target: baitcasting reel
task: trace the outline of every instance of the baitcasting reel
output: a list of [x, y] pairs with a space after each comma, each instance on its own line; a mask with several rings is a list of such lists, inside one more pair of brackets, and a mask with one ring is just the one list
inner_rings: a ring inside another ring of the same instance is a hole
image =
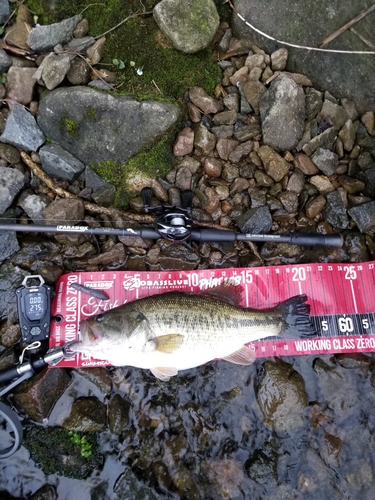
[[163, 205], [151, 206], [153, 193], [151, 188], [143, 188], [141, 194], [145, 213], [155, 213], [159, 215], [155, 222], [155, 228], [161, 237], [170, 241], [177, 242], [186, 241], [191, 235], [191, 230], [193, 222], [191, 212], [192, 208], [193, 192], [190, 190], [183, 191], [181, 195], [181, 207]]

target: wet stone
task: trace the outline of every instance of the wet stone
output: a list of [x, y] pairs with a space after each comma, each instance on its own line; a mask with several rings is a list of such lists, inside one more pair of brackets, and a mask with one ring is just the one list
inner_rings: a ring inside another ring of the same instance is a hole
[[272, 217], [268, 207], [266, 206], [261, 206], [256, 208], [252, 208], [241, 215], [236, 221], [237, 226], [238, 226], [242, 233], [247, 233], [260, 234], [267, 233], [271, 230], [272, 224]]
[[31, 495], [30, 500], [58, 500], [58, 497], [57, 492], [54, 486], [47, 484], [45, 484]]
[[[115, 198], [116, 190], [115, 186], [109, 184], [105, 184], [107, 185], [102, 186], [93, 193], [92, 192], [91, 198], [96, 204], [101, 205], [106, 207], [110, 207], [114, 202]], [[81, 192], [80, 196], [83, 197]]]
[[63, 421], [62, 426], [66, 429], [81, 432], [96, 432], [104, 430], [106, 419], [106, 406], [95, 397], [91, 396], [89, 397], [80, 397], [74, 401], [69, 416]]
[[180, 189], [182, 191], [186, 190], [191, 188], [192, 177], [192, 173], [190, 169], [187, 167], [182, 167], [177, 171], [175, 183], [176, 188]]
[[227, 110], [229, 111], [225, 111], [215, 114], [213, 118], [213, 122], [216, 126], [225, 125], [232, 125], [236, 123], [237, 119], [237, 112], [234, 110]]
[[365, 186], [365, 183], [355, 178], [343, 175], [338, 178], [339, 184], [350, 194], [355, 194], [360, 192], [364, 190]]
[[152, 488], [144, 484], [132, 470], [129, 466], [119, 477], [118, 477], [116, 481], [113, 489], [114, 495], [113, 500], [122, 500], [126, 498], [137, 498], [147, 500], [158, 500], [160, 497]]
[[245, 468], [246, 472], [250, 479], [261, 485], [265, 484], [269, 485], [270, 484], [276, 485], [277, 477], [277, 457], [275, 453], [271, 450], [264, 449], [266, 450], [256, 450], [252, 455], [245, 463]]
[[[294, 370], [292, 365], [276, 358], [275, 360], [268, 360], [263, 364], [264, 370], [263, 374], [256, 391], [256, 395], [259, 406], [264, 418], [265, 425], [277, 433], [290, 432], [294, 432], [304, 426], [305, 412], [308, 400], [304, 382], [299, 373]], [[275, 392], [275, 386], [278, 388]]]
[[218, 139], [221, 138], [229, 139], [232, 138], [234, 129], [233, 125], [223, 125], [219, 126], [212, 126], [211, 131]]
[[346, 205], [343, 199], [342, 193], [340, 191], [336, 191], [327, 194], [326, 199], [327, 199], [327, 203], [324, 209], [324, 214], [325, 220], [333, 226], [339, 229], [347, 229], [349, 225], [349, 219], [347, 214]]
[[192, 87], [189, 91], [189, 97], [192, 103], [200, 109], [204, 114], [217, 113], [223, 109], [222, 103], [218, 100], [213, 98], [206, 93], [201, 87]]
[[64, 180], [71, 182], [79, 177], [85, 168], [85, 165], [71, 154], [56, 143], [50, 143], [42, 147], [39, 152], [42, 166], [46, 173], [52, 177]]
[[199, 258], [194, 252], [187, 248], [183, 245], [179, 244], [174, 244], [169, 246], [162, 250], [159, 256], [159, 261], [160, 269], [165, 270], [194, 269], [198, 266], [199, 262]]
[[277, 182], [281, 180], [288, 172], [290, 168], [290, 164], [282, 157], [275, 151], [269, 146], [265, 145], [266, 146], [261, 146], [257, 152], [258, 155], [261, 159], [264, 165], [266, 173], [271, 177]]
[[336, 130], [341, 130], [340, 129], [348, 119], [349, 117], [346, 112], [344, 108], [339, 105], [334, 103], [329, 100], [325, 99], [323, 105], [322, 109], [320, 113], [317, 118], [318, 122], [320, 121], [320, 117], [324, 117], [329, 119], [333, 124]]
[[74, 199], [69, 198], [65, 199], [57, 199], [53, 201], [44, 209], [43, 214], [44, 219], [47, 224], [56, 225], [62, 224], [63, 225], [70, 223], [74, 225], [83, 220], [84, 216], [84, 205], [83, 201], [79, 199]]
[[[12, 231], [0, 231], [0, 264], [6, 259], [15, 254], [20, 248], [17, 237], [16, 232]], [[2, 222], [1, 220], [0, 218], [0, 222]]]
[[90, 68], [86, 61], [79, 57], [70, 62], [70, 68], [67, 73], [66, 76], [69, 82], [73, 85], [86, 85], [90, 80], [91, 69]]
[[235, 139], [239, 140], [240, 142], [244, 142], [254, 138], [260, 135], [261, 133], [261, 127], [259, 123], [253, 123], [248, 125], [244, 125], [240, 127], [235, 131], [233, 135]]
[[302, 86], [296, 84], [291, 76], [286, 73], [281, 73], [271, 84], [260, 100], [260, 113], [262, 125], [263, 142], [278, 151], [282, 151], [294, 149], [302, 137], [304, 129], [305, 113], [305, 97]]
[[0, 176], [1, 180], [0, 191], [0, 214], [3, 214], [12, 203], [16, 196], [25, 185], [25, 176], [19, 171], [13, 168], [4, 167], [0, 167]]
[[318, 173], [319, 171], [315, 164], [314, 164], [310, 158], [310, 157], [305, 154], [301, 153], [299, 153], [295, 155], [294, 159], [294, 163], [296, 167], [300, 170], [306, 175], [314, 175]]
[[256, 114], [259, 115], [260, 103], [261, 98], [266, 91], [266, 87], [260, 82], [255, 80], [250, 80], [245, 82], [242, 88], [243, 93], [247, 101], [250, 105]]
[[30, 151], [37, 151], [41, 145], [45, 142], [45, 136], [37, 124], [34, 117], [21, 104], [13, 103], [12, 109], [7, 118], [4, 131], [0, 137], [0, 141], [15, 146], [21, 150]]
[[337, 154], [334, 153], [328, 149], [318, 148], [315, 152], [311, 158], [313, 162], [325, 175], [329, 176], [335, 173], [339, 162]]
[[218, 139], [216, 146], [217, 153], [218, 153], [220, 158], [224, 160], [228, 160], [229, 156], [236, 147], [238, 143], [234, 140], [230, 139]]
[[[52, 370], [47, 368], [32, 378], [23, 382], [15, 391], [15, 400], [29, 416], [33, 420], [37, 422], [43, 422], [43, 419], [48, 417], [57, 400], [63, 393], [71, 381], [70, 377], [66, 370], [57, 368]], [[49, 390], [53, 386], [53, 391]]]
[[274, 180], [262, 170], [256, 170], [254, 174], [254, 178], [256, 179], [258, 185], [262, 187], [269, 187], [273, 185], [274, 184]]
[[358, 401], [358, 393], [355, 380], [353, 376], [353, 372], [347, 370], [339, 366], [326, 363], [323, 359], [317, 358], [314, 363], [313, 368], [318, 377], [318, 385], [321, 391], [323, 399], [322, 403], [327, 404], [329, 408], [333, 411], [337, 422], [350, 416], [356, 408]]
[[335, 191], [334, 187], [328, 178], [328, 177], [321, 175], [315, 175], [310, 178], [310, 183], [317, 188], [320, 193], [323, 194], [327, 194], [327, 193]]
[[193, 151], [194, 145], [194, 131], [190, 127], [186, 127], [180, 131], [178, 135], [175, 143], [173, 147], [173, 154], [176, 156], [184, 156], [189, 154]]
[[308, 218], [313, 219], [318, 215], [320, 214], [326, 204], [326, 199], [323, 195], [319, 195], [311, 200], [306, 204], [305, 211]]
[[0, 143], [0, 158], [1, 158], [7, 161], [8, 163], [13, 164], [19, 163], [21, 159], [19, 150], [15, 147], [11, 145]]
[[298, 208], [298, 194], [294, 192], [290, 191], [286, 191], [279, 194], [278, 197], [286, 211], [289, 213], [293, 213], [297, 212]]
[[285, 70], [286, 65], [288, 57], [288, 50], [285, 48], [281, 48], [271, 54], [271, 66], [273, 71], [281, 71]]
[[77, 369], [76, 372], [81, 376], [95, 385], [99, 389], [101, 393], [108, 397], [112, 389], [112, 383], [111, 378], [108, 371], [105, 368], [95, 367], [93, 368], [87, 368]]
[[349, 215], [352, 217], [358, 228], [362, 233], [369, 231], [375, 227], [375, 201], [370, 201], [372, 202], [365, 203], [356, 207], [354, 207], [348, 210]]
[[63, 20], [62, 22], [44, 26], [38, 25], [30, 31], [27, 40], [28, 46], [32, 49], [38, 52], [48, 51], [58, 44], [66, 42], [72, 39], [73, 35], [73, 32], [77, 25], [82, 19], [82, 15], [77, 15], [71, 18]]
[[333, 144], [337, 134], [337, 132], [334, 127], [331, 127], [326, 130], [320, 134], [313, 138], [302, 148], [303, 152], [310, 156], [320, 147], [328, 149], [332, 149]]
[[226, 181], [230, 183], [234, 181], [239, 175], [239, 171], [238, 167], [229, 163], [225, 163], [225, 164], [222, 170], [222, 178]]
[[15, 266], [9, 262], [4, 262], [0, 267], [0, 320], [7, 320], [8, 324], [15, 324], [18, 320], [15, 289], [20, 286], [23, 280], [29, 273]]
[[239, 110], [239, 95], [236, 93], [232, 93], [225, 95], [223, 98], [223, 103], [227, 109], [231, 110], [235, 110], [237, 113]]
[[222, 169], [222, 165], [221, 161], [215, 158], [211, 157], [207, 157], [204, 162], [204, 170], [206, 174], [208, 176], [217, 178], [221, 176]]
[[230, 191], [230, 196], [232, 196], [237, 193], [243, 192], [249, 188], [249, 181], [246, 179], [239, 177], [234, 180], [234, 181], [231, 186]]
[[295, 170], [289, 179], [287, 186], [287, 190], [290, 191], [300, 194], [302, 192], [305, 181], [305, 179], [303, 173], [298, 170]]
[[215, 147], [216, 141], [216, 136], [209, 131], [201, 122], [195, 132], [194, 145], [198, 152], [203, 155], [207, 155], [211, 153]]
[[108, 408], [108, 413], [109, 427], [111, 432], [115, 434], [119, 435], [126, 431], [130, 423], [129, 412], [131, 407], [130, 403], [123, 398], [119, 394], [115, 394], [109, 403]]
[[344, 149], [349, 152], [353, 149], [355, 141], [356, 135], [356, 129], [353, 124], [353, 123], [350, 119], [345, 122], [345, 123], [338, 133], [339, 137], [342, 141]]

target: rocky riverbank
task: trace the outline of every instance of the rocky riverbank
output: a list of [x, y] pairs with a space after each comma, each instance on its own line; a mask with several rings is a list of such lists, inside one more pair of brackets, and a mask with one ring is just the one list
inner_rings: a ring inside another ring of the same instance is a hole
[[[40, 40], [54, 40], [43, 47], [28, 33], [24, 33], [24, 59], [0, 52], [5, 62], [6, 82], [0, 85], [3, 100], [0, 134], [1, 211], [3, 220], [33, 223], [123, 227], [151, 219], [142, 215], [141, 188], [152, 187], [156, 204], [181, 205], [181, 192], [189, 188], [194, 192], [192, 216], [196, 225], [254, 233], [287, 233], [298, 231], [322, 234], [343, 233], [343, 249], [301, 247], [274, 243], [175, 243], [126, 237], [75, 235], [22, 235], [5, 231], [1, 233], [0, 368], [16, 362], [20, 335], [13, 292], [27, 274], [40, 274], [52, 286], [64, 272], [110, 269], [151, 270], [241, 267], [311, 262], [361, 262], [374, 258], [375, 196], [375, 126], [373, 109], [359, 114], [353, 101], [318, 90], [306, 76], [288, 71], [288, 51], [282, 48], [269, 54], [247, 41], [233, 38], [228, 23], [219, 24], [214, 12], [207, 42], [215, 52], [219, 78], [213, 89], [196, 84], [188, 86], [175, 102], [143, 101], [106, 92], [94, 87], [116, 87], [116, 73], [100, 66], [100, 52], [106, 45], [90, 35], [90, 24], [80, 16], [64, 21], [57, 44], [56, 26], [42, 33]], [[259, 360], [253, 367], [238, 367], [218, 361], [193, 370], [167, 383], [158, 383], [148, 372], [135, 369], [47, 370], [21, 385], [11, 397], [27, 429], [25, 447], [0, 467], [0, 488], [15, 496], [27, 498], [71, 498], [72, 487], [84, 498], [154, 498], [213, 499], [264, 498], [371, 498], [374, 482], [372, 446], [374, 385], [373, 356], [333, 356]], [[171, 135], [169, 172], [160, 173], [120, 166], [166, 132]], [[17, 23], [31, 23], [30, 13], [19, 7]], [[38, 56], [29, 61], [32, 44]], [[85, 37], [89, 47], [80, 45]]]

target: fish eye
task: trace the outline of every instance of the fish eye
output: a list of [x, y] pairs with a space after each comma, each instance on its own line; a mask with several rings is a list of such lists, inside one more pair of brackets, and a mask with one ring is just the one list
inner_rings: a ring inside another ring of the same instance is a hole
[[104, 319], [105, 318], [103, 314], [100, 314], [96, 316], [95, 319], [96, 322], [101, 323]]

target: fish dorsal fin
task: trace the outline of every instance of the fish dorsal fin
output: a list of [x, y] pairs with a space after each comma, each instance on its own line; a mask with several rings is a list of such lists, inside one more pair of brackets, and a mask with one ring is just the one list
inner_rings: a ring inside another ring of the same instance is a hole
[[220, 285], [204, 290], [201, 294], [207, 295], [218, 300], [223, 301], [235, 306], [239, 306], [242, 300], [243, 290], [242, 286], [237, 285], [237, 286], [232, 283], [227, 283], [225, 282]]
[[253, 364], [256, 358], [255, 352], [249, 347], [245, 345], [238, 350], [229, 355], [221, 359], [223, 359], [232, 363], [237, 364], [244, 365], [248, 365]]
[[155, 338], [149, 340], [150, 343], [154, 344], [155, 350], [164, 353], [170, 354], [177, 350], [183, 343], [185, 337], [181, 334], [165, 334], [167, 335], [162, 335]]
[[169, 381], [170, 377], [173, 376], [177, 375], [178, 371], [177, 368], [173, 367], [155, 367], [150, 369], [154, 376], [159, 379], [163, 381]]

